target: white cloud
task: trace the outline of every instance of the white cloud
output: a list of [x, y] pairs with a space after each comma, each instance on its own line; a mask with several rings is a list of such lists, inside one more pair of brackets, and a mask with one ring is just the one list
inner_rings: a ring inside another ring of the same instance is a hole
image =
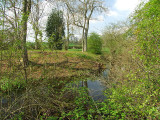
[[111, 16], [118, 16], [118, 13], [115, 11], [111, 11], [113, 10], [109, 11], [110, 12], [106, 15]]
[[141, 1], [142, 0], [116, 0], [116, 2], [114, 6], [117, 10], [124, 11], [133, 11], [136, 7]]
[[104, 21], [104, 16], [103, 15], [99, 15], [97, 18], [98, 21]]
[[95, 18], [93, 18], [89, 21], [94, 24], [95, 23], [104, 21], [104, 16], [102, 15], [100, 15]]

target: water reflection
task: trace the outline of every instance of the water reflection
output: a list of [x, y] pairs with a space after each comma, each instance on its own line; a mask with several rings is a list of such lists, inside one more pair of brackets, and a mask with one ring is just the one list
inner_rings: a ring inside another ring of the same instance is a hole
[[87, 81], [86, 82], [87, 86], [86, 87], [88, 88], [89, 92], [89, 97], [90, 95], [93, 99], [93, 100], [101, 102], [102, 100], [103, 102], [105, 98], [106, 100], [106, 96], [104, 96], [104, 90], [106, 90], [106, 87], [103, 85], [102, 84], [99, 80], [93, 80], [95, 81], [89, 80]]
[[87, 87], [88, 89], [88, 95], [92, 97], [94, 101], [102, 102], [103, 101], [106, 99], [106, 95], [105, 97], [104, 92], [107, 88], [105, 84], [103, 83], [108, 80], [108, 77], [109, 69], [107, 69], [103, 71], [100, 76], [95, 79], [97, 80], [90, 80], [90, 79], [85, 81], [81, 81], [77, 84], [73, 84], [74, 87]]

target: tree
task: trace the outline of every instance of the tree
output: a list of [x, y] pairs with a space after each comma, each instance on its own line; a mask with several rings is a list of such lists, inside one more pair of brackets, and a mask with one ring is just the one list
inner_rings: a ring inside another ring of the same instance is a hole
[[22, 21], [22, 25], [23, 31], [22, 29], [23, 33], [22, 47], [23, 51], [23, 60], [24, 66], [25, 68], [28, 64], [28, 56], [26, 43], [27, 31], [27, 23], [29, 14], [31, 10], [31, 0], [24, 0], [23, 3], [23, 10]]
[[88, 51], [95, 54], [101, 54], [102, 46], [102, 41], [100, 36], [96, 33], [91, 33], [91, 34], [88, 39]]
[[[7, 33], [7, 40], [5, 37], [4, 41], [5, 39], [5, 43], [6, 41], [12, 45], [17, 41], [21, 39], [20, 36], [21, 38], [21, 30], [22, 32], [20, 20], [22, 16], [21, 12], [22, 10], [21, 11], [22, 4], [22, 0], [2, 0], [2, 2], [0, 2], [0, 13], [4, 16], [0, 16], [0, 17], [2, 20], [2, 27], [3, 31]], [[2, 33], [3, 35], [3, 32]]]
[[[2, 0], [2, 1], [0, 5], [1, 6], [1, 10], [0, 10], [2, 13], [3, 14], [2, 18], [0, 19], [0, 25], [2, 25], [2, 30], [0, 31], [0, 49], [2, 49], [3, 48], [3, 42], [4, 42], [4, 28], [5, 28], [5, 22], [4, 22], [4, 19], [5, 19], [6, 0]], [[0, 17], [1, 17], [1, 16]], [[2, 19], [2, 20], [1, 20]]]
[[67, 0], [62, 0], [67, 6], [67, 8], [70, 12], [72, 16], [74, 24], [75, 25], [81, 28], [82, 28], [82, 52], [87, 51], [87, 40], [89, 28], [89, 22], [94, 12], [101, 12], [106, 11], [106, 8], [103, 6], [104, 2], [103, 0], [71, 0], [73, 1]]
[[[32, 24], [35, 35], [35, 49], [39, 49], [40, 47], [40, 43], [42, 43], [42, 31], [40, 29], [40, 25], [39, 21], [42, 16], [44, 12], [44, 10], [42, 7], [40, 10], [40, 0], [34, 0], [33, 2], [32, 11], [30, 16], [31, 24]], [[38, 39], [38, 35], [39, 37], [41, 39]]]
[[[70, 14], [68, 10], [67, 11], [65, 15], [66, 24], [67, 30], [67, 34], [65, 44], [65, 50], [68, 50], [69, 48], [69, 40], [71, 35], [70, 32], [70, 27], [72, 23], [71, 15]], [[65, 10], [64, 9], [64, 11], [65, 11]]]
[[125, 33], [126, 35], [127, 30], [129, 27], [127, 21], [122, 22], [112, 23], [107, 26], [106, 27], [104, 31], [102, 36], [103, 42], [103, 47], [109, 51], [107, 52], [111, 52], [109, 53], [114, 56], [115, 54], [116, 56], [116, 54], [121, 52], [123, 47], [124, 47], [127, 41], [126, 42], [126, 38]]
[[54, 49], [62, 50], [60, 49], [62, 49], [63, 39], [64, 35], [65, 37], [65, 31], [64, 33], [65, 28], [63, 14], [63, 12], [55, 9], [53, 9], [52, 12], [48, 18], [47, 25], [46, 24], [46, 29], [47, 37], [49, 38], [48, 40], [49, 44], [49, 48]]

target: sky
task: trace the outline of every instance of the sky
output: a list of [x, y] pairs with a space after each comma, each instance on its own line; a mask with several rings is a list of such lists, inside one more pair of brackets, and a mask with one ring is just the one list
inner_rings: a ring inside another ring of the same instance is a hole
[[111, 23], [117, 23], [119, 21], [123, 21], [127, 20], [127, 19], [129, 16], [135, 9], [140, 2], [140, 0], [105, 0], [106, 2], [106, 6], [108, 9], [109, 10], [108, 13], [104, 14], [104, 13], [96, 17], [100, 20], [98, 21], [94, 21], [94, 20], [92, 21], [91, 19], [90, 24], [91, 22], [90, 27], [89, 33], [90, 32], [96, 32], [100, 34], [101, 35], [103, 31], [106, 27], [108, 25]]
[[[111, 23], [117, 23], [119, 21], [125, 21], [129, 16], [135, 9], [140, 2], [142, 0], [105, 0], [105, 5], [108, 9], [108, 12], [107, 12], [93, 16], [93, 19], [91, 20], [90, 21], [89, 33], [94, 32], [95, 32], [101, 35], [103, 31], [106, 27], [108, 25]], [[40, 22], [41, 26], [41, 27], [45, 28], [47, 20], [48, 17], [51, 12], [53, 7], [52, 6], [54, 5], [52, 5], [45, 0], [46, 1], [42, 1], [41, 8], [43, 8], [44, 9], [43, 16]], [[31, 26], [29, 23], [28, 36], [28, 41], [34, 41], [34, 34]], [[78, 30], [75, 34], [76, 37], [80, 38], [81, 36], [80, 30], [79, 32]], [[43, 40], [46, 39], [45, 34], [45, 32], [43, 32], [44, 34]], [[94, 19], [95, 18], [97, 19]]]

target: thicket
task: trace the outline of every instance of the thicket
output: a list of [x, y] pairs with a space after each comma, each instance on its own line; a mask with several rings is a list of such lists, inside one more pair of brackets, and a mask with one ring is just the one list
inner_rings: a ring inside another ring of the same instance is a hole
[[96, 33], [91, 33], [91, 34], [88, 38], [87, 45], [88, 43], [88, 51], [95, 54], [101, 54], [102, 46], [102, 41], [100, 36]]
[[[113, 57], [120, 59], [113, 62], [111, 71], [113, 74], [113, 67], [115, 71], [120, 70], [114, 78], [115, 78], [111, 83], [114, 85], [111, 85], [109, 98], [107, 103], [106, 101], [105, 106], [106, 111], [104, 113], [109, 115], [106, 119], [160, 119], [160, 110], [159, 106], [160, 100], [160, 74], [159, 76], [160, 70], [159, 62], [160, 60], [160, 53], [159, 49], [160, 45], [159, 42], [160, 34], [160, 10], [159, 8], [160, 4], [160, 0], [151, 0], [147, 3], [142, 3], [131, 17], [131, 23], [130, 28], [128, 32], [130, 37], [128, 41], [129, 43], [126, 50], [127, 50], [130, 45], [130, 52], [124, 51], [128, 53], [124, 53]], [[111, 39], [110, 38], [111, 45], [112, 43]], [[128, 61], [122, 61], [126, 59]], [[132, 45], [129, 44], [132, 43]], [[107, 111], [108, 108], [108, 113]]]

